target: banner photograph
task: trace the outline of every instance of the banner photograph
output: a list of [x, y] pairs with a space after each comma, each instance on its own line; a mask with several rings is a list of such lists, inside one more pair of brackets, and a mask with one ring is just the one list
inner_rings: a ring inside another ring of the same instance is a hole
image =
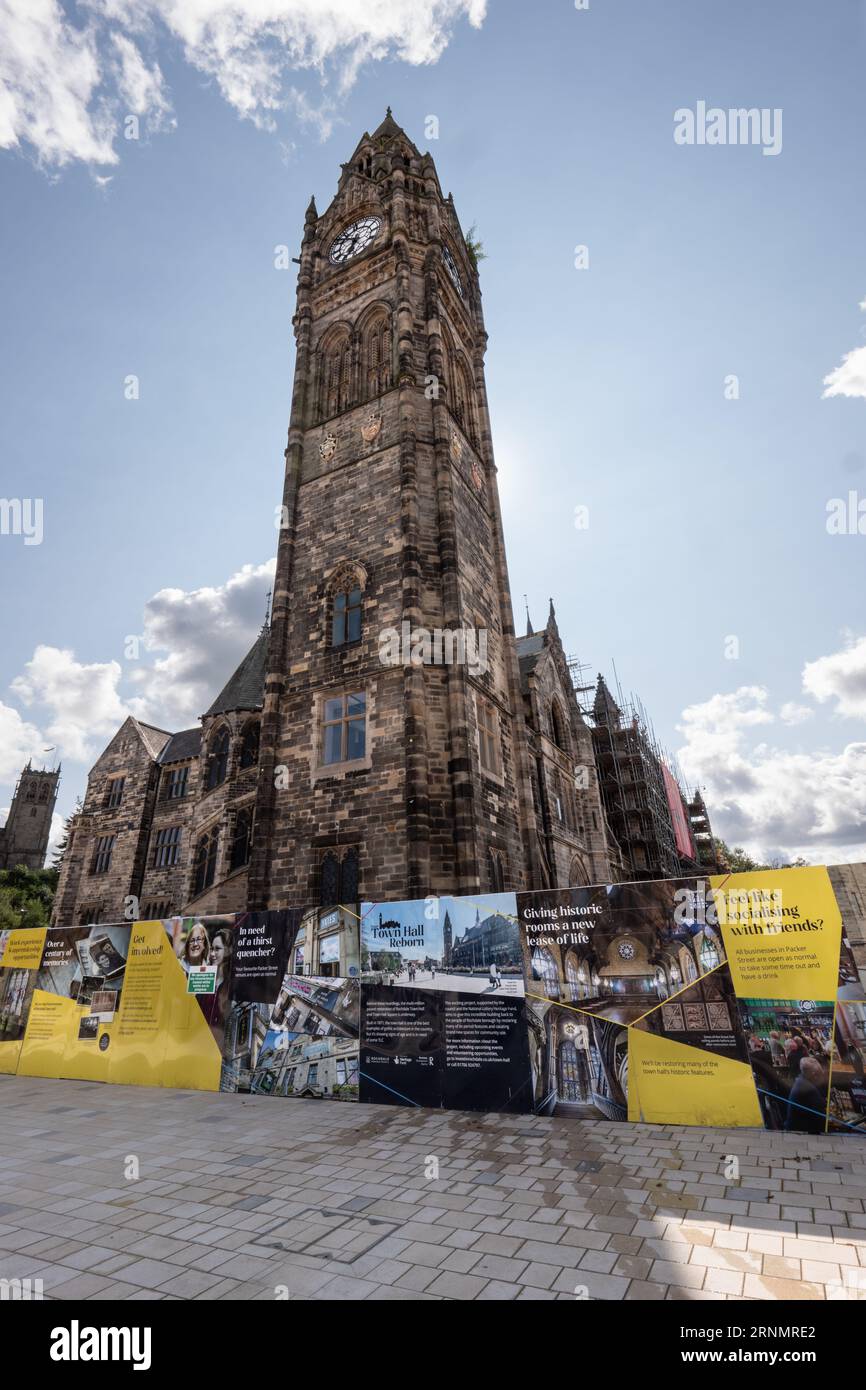
[[844, 921], [850, 905], [825, 868], [807, 867], [712, 877], [593, 885], [558, 890], [340, 905], [56, 929], [10, 929], [0, 934], [0, 1072], [353, 1102], [702, 1126], [751, 1126], [809, 1133], [866, 1130], [866, 970], [853, 953]]

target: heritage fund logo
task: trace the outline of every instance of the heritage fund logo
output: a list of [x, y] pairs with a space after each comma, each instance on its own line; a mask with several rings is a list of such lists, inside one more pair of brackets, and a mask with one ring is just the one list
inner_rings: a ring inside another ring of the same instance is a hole
[[395, 628], [383, 629], [379, 637], [379, 659], [382, 666], [465, 665], [474, 674], [487, 672], [487, 630], [469, 627], [453, 629], [430, 629], [412, 626], [408, 620], [403, 620], [399, 630]]
[[674, 142], [680, 145], [762, 145], [762, 155], [775, 156], [782, 151], [782, 108], [776, 108], [724, 108], [708, 107], [704, 100], [698, 100], [695, 109], [680, 108], [674, 112]]
[[51, 1333], [50, 1358], [56, 1362], [95, 1361], [117, 1361], [132, 1362], [134, 1371], [147, 1370], [151, 1367], [151, 1327], [107, 1327], [81, 1326], [78, 1320], [73, 1319], [69, 1327], [55, 1327]]

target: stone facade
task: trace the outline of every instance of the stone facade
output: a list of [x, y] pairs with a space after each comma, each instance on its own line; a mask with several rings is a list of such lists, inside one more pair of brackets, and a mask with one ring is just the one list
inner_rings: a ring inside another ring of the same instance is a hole
[[36, 870], [43, 868], [49, 839], [60, 774], [59, 768], [55, 771], [33, 769], [28, 761], [17, 783], [5, 825], [0, 830], [0, 869], [10, 869], [20, 865]]
[[[197, 727], [174, 735], [128, 720], [96, 765], [65, 857], [55, 910], [56, 924], [119, 917], [131, 897], [144, 917], [422, 896], [565, 886], [620, 877], [620, 853], [606, 827], [593, 760], [591, 735], [577, 704], [553, 613], [544, 631], [515, 639], [484, 373], [485, 333], [476, 263], [429, 155], [422, 156], [389, 114], [375, 133], [362, 138], [325, 213], [306, 211], [294, 321], [296, 359], [271, 622]], [[125, 775], [122, 805], [110, 808], [109, 781]], [[114, 834], [109, 866], [98, 844]]]

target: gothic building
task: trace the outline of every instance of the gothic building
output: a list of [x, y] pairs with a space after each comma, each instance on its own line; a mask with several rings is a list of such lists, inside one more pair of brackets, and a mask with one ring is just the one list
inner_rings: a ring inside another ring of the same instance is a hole
[[11, 869], [20, 865], [37, 870], [43, 868], [49, 839], [60, 774], [60, 768], [52, 771], [33, 769], [29, 761], [21, 773], [15, 789], [5, 825], [0, 830], [0, 869]]
[[271, 622], [196, 728], [171, 734], [128, 719], [95, 766], [62, 870], [54, 921], [108, 920], [134, 897], [144, 916], [336, 902], [563, 886], [620, 877], [620, 854], [604, 818], [589, 730], [578, 708], [552, 607], [546, 628], [515, 638], [485, 379], [486, 340], [476, 259], [429, 154], [420, 153], [389, 113], [373, 135], [365, 134], [342, 171], [335, 197], [322, 215], [310, 201], [300, 248], [295, 324], [296, 356]]

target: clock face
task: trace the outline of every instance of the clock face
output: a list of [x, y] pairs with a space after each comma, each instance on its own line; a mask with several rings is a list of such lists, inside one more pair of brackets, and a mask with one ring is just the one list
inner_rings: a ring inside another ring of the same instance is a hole
[[446, 269], [457, 291], [462, 299], [464, 292], [461, 277], [455, 260], [450, 250], [447, 245], [443, 245], [442, 251], [443, 259]]
[[335, 265], [344, 264], [368, 248], [376, 237], [381, 227], [381, 220], [373, 215], [359, 220], [346, 228], [334, 239], [329, 251], [329, 261]]
[[635, 954], [635, 947], [630, 941], [624, 941], [618, 944], [618, 953], [623, 960], [630, 960], [634, 958]]

